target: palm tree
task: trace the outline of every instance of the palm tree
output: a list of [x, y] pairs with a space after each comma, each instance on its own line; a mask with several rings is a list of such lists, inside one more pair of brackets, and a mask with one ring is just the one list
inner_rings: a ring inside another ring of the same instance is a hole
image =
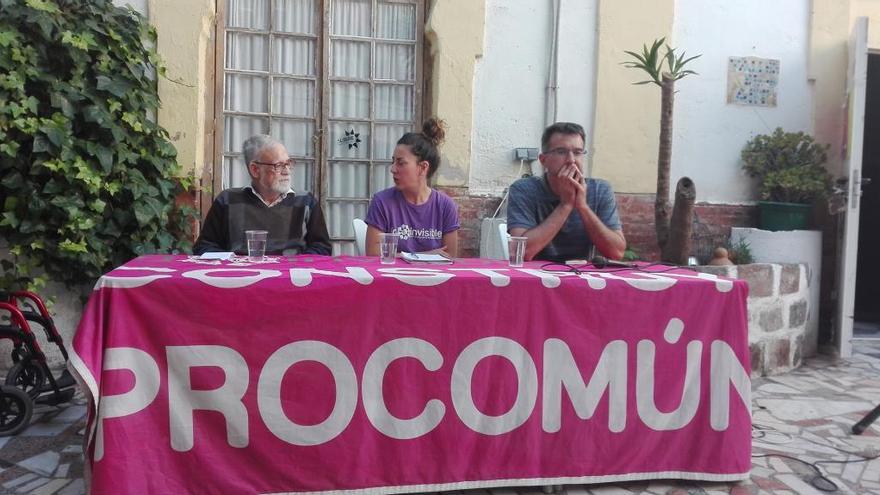
[[[669, 195], [669, 178], [672, 152], [673, 108], [675, 91], [674, 82], [696, 72], [684, 68], [686, 64], [700, 56], [685, 58], [685, 52], [677, 56], [674, 49], [665, 44], [665, 37], [654, 41], [651, 47], [644, 45], [641, 54], [630, 51], [624, 51], [636, 60], [622, 63], [627, 68], [641, 69], [649, 75], [650, 79], [634, 83], [638, 85], [653, 83], [661, 87], [661, 110], [657, 181], [655, 204], [655, 230], [662, 260], [685, 265], [690, 254], [692, 227], [693, 207], [695, 199], [695, 185], [689, 177], [683, 177], [677, 183], [674, 208], [670, 208]], [[661, 55], [661, 47], [665, 47], [665, 53]]]

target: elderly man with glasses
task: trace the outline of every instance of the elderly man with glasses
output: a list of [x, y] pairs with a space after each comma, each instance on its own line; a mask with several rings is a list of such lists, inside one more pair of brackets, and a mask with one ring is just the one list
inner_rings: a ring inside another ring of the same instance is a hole
[[585, 154], [585, 131], [579, 124], [564, 122], [558, 122], [546, 128], [542, 136], [542, 152], [539, 159], [545, 170], [544, 177], [530, 177], [517, 180], [510, 187], [507, 219], [508, 231], [512, 236], [524, 236], [528, 238], [525, 255], [526, 260], [534, 259], [556, 261], [590, 258], [593, 245], [597, 253], [611, 259], [621, 259], [626, 247], [613, 190], [607, 181], [584, 177], [583, 166]]
[[243, 143], [243, 154], [251, 180], [251, 186], [224, 190], [215, 199], [205, 221], [200, 235], [193, 249], [194, 254], [216, 251], [232, 251], [239, 254], [247, 254], [245, 230], [267, 230], [268, 234], [266, 254], [297, 254], [301, 253], [329, 255], [331, 251], [329, 236], [322, 211], [318, 202], [311, 193], [297, 194], [290, 187], [291, 170], [294, 164], [283, 144], [268, 135], [254, 135]]

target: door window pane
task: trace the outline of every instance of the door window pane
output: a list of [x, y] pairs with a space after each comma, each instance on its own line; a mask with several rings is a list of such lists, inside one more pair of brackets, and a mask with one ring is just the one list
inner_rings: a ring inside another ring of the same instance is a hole
[[369, 37], [371, 33], [371, 0], [334, 0], [331, 4], [332, 15], [331, 24], [331, 34], [345, 36], [356, 36]]
[[251, 29], [268, 30], [269, 26], [268, 16], [269, 4], [269, 0], [253, 0], [245, 1], [227, 0], [227, 27], [247, 28]]
[[382, 120], [412, 120], [414, 116], [413, 86], [409, 85], [395, 85], [377, 84], [375, 87], [375, 118]]
[[235, 32], [228, 32], [226, 38], [226, 52], [225, 65], [227, 69], [245, 70], [268, 71], [269, 49], [269, 39], [268, 35]]
[[369, 79], [370, 75], [370, 43], [344, 40], [331, 40], [332, 49], [331, 56], [331, 76], [358, 79]]
[[375, 79], [390, 80], [404, 82], [413, 81], [415, 73], [414, 46], [410, 45], [390, 44], [376, 43]]
[[331, 197], [364, 198], [369, 198], [368, 183], [369, 163], [345, 162], [330, 162], [329, 167], [330, 176], [329, 193]]
[[267, 97], [268, 89], [268, 77], [263, 77], [232, 73], [226, 73], [226, 86], [227, 90], [224, 94], [224, 109], [230, 111], [261, 113], [268, 113], [268, 101]]
[[378, 2], [378, 14], [377, 37], [386, 39], [415, 40], [415, 5], [411, 4], [392, 3]]
[[280, 141], [284, 144], [289, 154], [296, 157], [313, 157], [313, 149], [314, 123], [309, 121], [282, 119], [272, 119], [271, 135]]
[[330, 116], [333, 118], [346, 118], [369, 119], [370, 115], [370, 86], [366, 83], [340, 82], [333, 82], [331, 88], [331, 97], [330, 95], [331, 107]]
[[275, 37], [275, 56], [273, 65], [273, 69], [276, 73], [303, 76], [315, 76], [316, 50], [316, 41], [312, 39], [285, 37]]
[[275, 9], [274, 13], [275, 23], [275, 30], [283, 32], [309, 34], [316, 35], [316, 20], [314, 0], [275, 0]]
[[330, 151], [330, 158], [356, 158], [365, 159], [369, 158], [369, 124], [357, 122], [331, 122], [331, 127], [329, 147]]
[[315, 104], [316, 98], [314, 81], [280, 78], [274, 78], [272, 105], [272, 113], [275, 114], [299, 117], [315, 117]]

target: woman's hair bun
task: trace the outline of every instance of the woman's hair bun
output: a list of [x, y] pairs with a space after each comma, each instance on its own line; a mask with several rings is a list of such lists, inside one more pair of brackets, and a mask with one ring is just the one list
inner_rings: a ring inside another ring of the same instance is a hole
[[445, 132], [446, 124], [443, 120], [432, 117], [424, 121], [422, 128], [422, 134], [427, 139], [436, 147], [443, 143], [445, 136]]

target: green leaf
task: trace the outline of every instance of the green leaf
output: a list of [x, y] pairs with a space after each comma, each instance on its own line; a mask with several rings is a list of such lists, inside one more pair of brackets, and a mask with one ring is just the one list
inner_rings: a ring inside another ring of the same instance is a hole
[[16, 40], [16, 33], [5, 29], [0, 30], [0, 47], [8, 47], [12, 45]]
[[42, 135], [38, 135], [34, 136], [34, 140], [32, 150], [34, 153], [45, 152], [50, 152], [50, 147], [48, 139]]
[[21, 174], [17, 170], [7, 174], [0, 182], [4, 187], [10, 190], [16, 190], [22, 188], [24, 183], [24, 180]]
[[85, 241], [74, 242], [68, 239], [64, 239], [59, 245], [59, 247], [62, 251], [70, 253], [88, 253]]
[[8, 226], [14, 229], [18, 228], [20, 221], [14, 212], [8, 211], [3, 212], [3, 218], [0, 222], [0, 226]]
[[118, 97], [123, 97], [125, 94], [133, 85], [123, 80], [112, 79], [106, 76], [97, 76], [97, 89], [107, 91]]

